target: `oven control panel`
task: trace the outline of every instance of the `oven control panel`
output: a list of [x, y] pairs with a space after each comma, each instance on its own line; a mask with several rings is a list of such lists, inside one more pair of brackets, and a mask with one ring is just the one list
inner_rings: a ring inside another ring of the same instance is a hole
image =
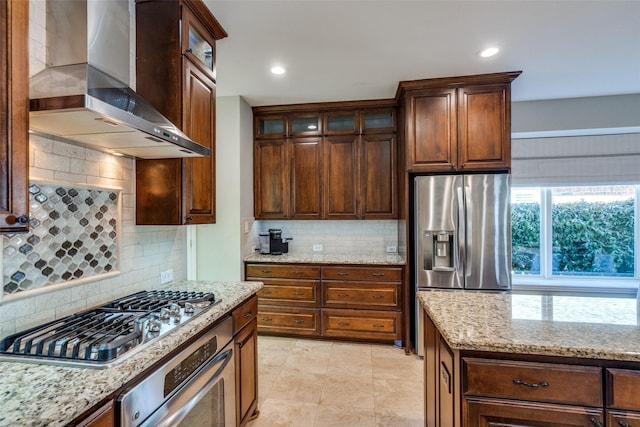
[[201, 366], [217, 352], [217, 336], [215, 336], [203, 344], [173, 368], [170, 372], [166, 374], [164, 384], [164, 397], [168, 395]]

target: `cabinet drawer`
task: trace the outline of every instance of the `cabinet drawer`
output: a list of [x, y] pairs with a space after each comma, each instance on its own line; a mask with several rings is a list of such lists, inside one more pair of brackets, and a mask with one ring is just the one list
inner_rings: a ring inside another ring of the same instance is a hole
[[402, 280], [402, 268], [365, 267], [352, 267], [331, 266], [322, 268], [322, 278], [328, 280], [368, 281], [385, 282], [398, 282]]
[[398, 294], [398, 286], [394, 284], [360, 283], [354, 282], [325, 282], [323, 285], [323, 305], [327, 307], [345, 308], [386, 309], [394, 310], [398, 308], [399, 295]]
[[323, 335], [330, 337], [339, 337], [360, 339], [385, 340], [392, 340], [399, 339], [400, 331], [400, 313], [394, 312], [382, 312], [358, 310], [322, 310], [323, 322]]
[[260, 303], [266, 305], [291, 305], [318, 306], [319, 302], [319, 281], [309, 280], [267, 279], [262, 279], [264, 286], [257, 293]]
[[640, 412], [613, 411], [607, 410], [607, 426], [618, 427], [640, 427]]
[[258, 299], [255, 295], [239, 307], [233, 311], [233, 316], [234, 334], [240, 330], [253, 319], [257, 316], [258, 310]]
[[494, 397], [544, 402], [561, 403], [590, 406], [602, 406], [602, 374], [600, 368], [546, 363], [535, 363], [471, 358], [463, 358], [465, 376], [463, 386], [464, 395], [470, 395]]
[[246, 264], [246, 275], [247, 279], [252, 278], [275, 277], [274, 278], [301, 278], [320, 279], [320, 267], [316, 266], [294, 265], [260, 264]]
[[604, 411], [600, 408], [589, 408], [566, 405], [558, 405], [542, 403], [521, 402], [495, 399], [471, 398], [464, 398], [463, 403], [463, 411], [465, 418], [463, 425], [467, 426], [522, 427], [571, 427], [604, 426]]
[[640, 411], [640, 371], [617, 369], [607, 369], [607, 394], [608, 398], [607, 407], [618, 409], [623, 409]]
[[268, 306], [259, 306], [258, 311], [258, 332], [276, 333], [298, 335], [319, 335], [320, 331], [320, 309], [294, 308], [284, 308]]

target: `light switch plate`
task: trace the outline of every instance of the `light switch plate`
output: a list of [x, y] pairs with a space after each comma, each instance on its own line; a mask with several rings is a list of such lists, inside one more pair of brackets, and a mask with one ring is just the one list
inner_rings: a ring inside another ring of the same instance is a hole
[[323, 245], [321, 244], [314, 244], [313, 247], [313, 251], [315, 252], [319, 252], [323, 251]]
[[386, 248], [386, 252], [389, 253], [397, 253], [397, 246], [387, 246]]

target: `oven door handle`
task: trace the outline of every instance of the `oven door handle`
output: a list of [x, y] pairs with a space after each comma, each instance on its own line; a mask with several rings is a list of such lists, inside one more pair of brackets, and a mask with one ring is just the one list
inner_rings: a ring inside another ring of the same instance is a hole
[[[159, 427], [174, 426], [181, 422], [195, 406], [209, 391], [220, 379], [222, 373], [233, 360], [233, 347], [218, 354], [209, 361], [204, 368], [200, 370], [194, 379], [197, 384], [197, 377], [209, 378], [205, 383], [201, 385], [199, 390], [191, 395], [190, 390], [193, 385], [188, 383], [172, 397], [162, 405], [162, 407], [141, 424], [140, 427]], [[225, 387], [230, 386], [230, 389], [224, 389], [225, 396], [229, 392], [233, 396], [235, 396], [235, 388], [234, 381], [228, 381]], [[209, 373], [217, 366], [215, 365], [219, 365], [213, 374]]]

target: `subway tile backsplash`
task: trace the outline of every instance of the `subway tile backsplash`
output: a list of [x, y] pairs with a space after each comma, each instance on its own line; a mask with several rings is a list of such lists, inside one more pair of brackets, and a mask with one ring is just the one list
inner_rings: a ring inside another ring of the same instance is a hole
[[312, 254], [314, 245], [322, 245], [322, 253], [331, 254], [384, 255], [388, 246], [398, 246], [398, 220], [326, 220], [298, 221], [256, 220], [254, 228], [256, 233], [265, 232], [272, 228], [278, 228], [283, 230], [282, 237], [293, 238], [289, 243], [289, 252], [295, 254]]
[[11, 294], [111, 272], [117, 269], [118, 239], [118, 201], [120, 191], [95, 188], [84, 188], [80, 186], [33, 182], [29, 187], [30, 215], [30, 233], [5, 236], [3, 240], [4, 267], [3, 272], [4, 294]]

